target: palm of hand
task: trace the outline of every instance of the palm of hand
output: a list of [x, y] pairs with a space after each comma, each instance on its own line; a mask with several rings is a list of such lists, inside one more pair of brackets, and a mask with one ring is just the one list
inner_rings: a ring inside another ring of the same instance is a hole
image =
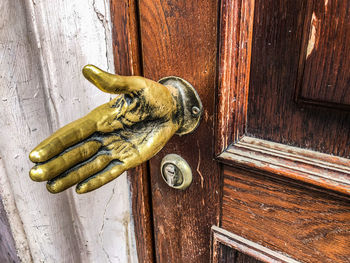
[[136, 166], [154, 156], [180, 127], [179, 119], [173, 116], [177, 111], [174, 96], [167, 87], [141, 77], [122, 77], [104, 72], [93, 66], [86, 66], [83, 71], [85, 77], [103, 91], [111, 93], [123, 93], [107, 103], [98, 107], [84, 117], [67, 125], [57, 131], [37, 146], [30, 154], [30, 159], [37, 164], [30, 171], [31, 178], [36, 181], [47, 181], [47, 187], [50, 192], [57, 193], [77, 184], [76, 191], [80, 193], [85, 193], [93, 190], [113, 180], [126, 170]]

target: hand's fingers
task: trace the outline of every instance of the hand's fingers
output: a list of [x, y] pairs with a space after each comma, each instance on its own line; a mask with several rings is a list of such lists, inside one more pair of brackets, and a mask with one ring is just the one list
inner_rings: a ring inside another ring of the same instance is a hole
[[88, 141], [79, 146], [76, 147], [71, 150], [66, 152], [59, 156], [43, 164], [37, 165], [30, 170], [30, 176], [32, 180], [37, 181], [46, 181], [51, 179], [59, 175], [67, 170], [73, 166], [79, 163], [84, 161], [96, 153], [102, 144], [97, 141]]
[[95, 66], [91, 65], [86, 65], [83, 69], [83, 75], [92, 83], [101, 90], [105, 92], [114, 94], [119, 93], [130, 93], [133, 91], [137, 91], [141, 89], [145, 88], [145, 80], [141, 77], [126, 76], [122, 76], [111, 74], [100, 69]]
[[96, 121], [91, 120], [87, 117], [83, 117], [65, 126], [58, 130], [49, 137], [43, 141], [30, 153], [29, 157], [31, 161], [36, 163], [40, 162], [44, 162], [55, 156], [63, 151], [67, 148], [81, 141], [91, 135], [96, 131]]
[[177, 130], [177, 126], [171, 125], [166, 125], [158, 130], [152, 130], [143, 134], [145, 136], [136, 136], [137, 139], [134, 138], [130, 141], [137, 142], [138, 148], [133, 147], [133, 143], [122, 140], [121, 141], [117, 140], [107, 145], [106, 147], [111, 153], [112, 157], [117, 160], [111, 162], [106, 168], [81, 182], [76, 186], [76, 192], [80, 194], [92, 191], [100, 187], [116, 178], [126, 170], [136, 166], [149, 159], [162, 149], [165, 144]]
[[113, 142], [106, 146], [107, 149], [110, 150], [111, 154], [113, 157], [113, 159], [117, 159], [128, 164], [132, 163], [137, 162], [140, 156], [139, 151], [133, 144], [127, 141], [123, 140], [118, 140]]
[[121, 163], [117, 160], [115, 160], [110, 163], [105, 169], [90, 177], [79, 183], [76, 188], [76, 192], [80, 194], [89, 192], [94, 190], [100, 187], [116, 178], [126, 170]]
[[61, 175], [47, 182], [47, 189], [52, 193], [57, 193], [65, 190], [70, 187], [87, 178], [97, 173], [105, 168], [111, 161], [111, 157], [108, 155], [100, 155], [90, 161], [90, 160], [83, 163], [78, 167], [74, 167], [68, 171]]

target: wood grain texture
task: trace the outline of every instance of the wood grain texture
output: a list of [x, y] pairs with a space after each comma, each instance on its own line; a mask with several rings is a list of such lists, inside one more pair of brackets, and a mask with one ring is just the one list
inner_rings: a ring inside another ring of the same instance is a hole
[[223, 263], [227, 263], [232, 262], [230, 263], [235, 263], [237, 251], [227, 246], [220, 244], [219, 247], [218, 256], [218, 260], [215, 262]]
[[0, 199], [0, 262], [5, 262], [3, 263], [9, 262], [16, 263], [20, 262], [19, 258], [18, 258], [15, 244], [10, 226], [8, 221], [7, 214], [4, 208], [1, 198]]
[[[256, 1], [252, 53], [248, 112], [247, 135], [258, 138], [326, 153], [346, 158], [350, 158], [350, 113], [343, 112], [320, 108], [302, 106], [295, 103], [294, 99], [304, 27], [304, 19], [307, 15], [307, 1]], [[313, 71], [311, 77], [318, 80], [323, 73]]]
[[246, 166], [253, 169], [266, 172], [285, 177], [287, 177], [334, 191], [349, 195], [350, 193], [350, 160], [348, 159], [303, 149], [280, 144], [245, 136], [238, 142], [231, 146], [225, 151], [218, 156], [218, 160], [230, 165], [235, 164]]
[[122, 75], [142, 75], [142, 67], [140, 57], [141, 52], [139, 44], [140, 38], [139, 33], [138, 8], [137, 1], [133, 0], [124, 0], [122, 1], [110, 0], [111, 17], [113, 26], [112, 27], [113, 49], [115, 73]]
[[[26, 22], [26, 7], [19, 1], [1, 1], [1, 35], [2, 47], [0, 67], [1, 77], [1, 86], [6, 88], [0, 89], [1, 106], [0, 115], [0, 123], [2, 128], [0, 132], [1, 166], [1, 188], [10, 186], [10, 190], [7, 195], [2, 196], [6, 211], [14, 211], [14, 213], [8, 213], [12, 230], [22, 225], [22, 231], [14, 232], [14, 236], [20, 259], [25, 262], [42, 259], [60, 257], [64, 260], [78, 261], [79, 257], [73, 252], [68, 252], [65, 256], [55, 249], [55, 246], [64, 251], [62, 244], [67, 248], [78, 249], [75, 238], [73, 226], [63, 219], [70, 219], [64, 216], [70, 214], [66, 195], [54, 198], [49, 198], [45, 188], [38, 184], [33, 185], [29, 178], [28, 173], [30, 166], [28, 158], [28, 153], [37, 137], [43, 137], [49, 133], [51, 124], [47, 113], [45, 97], [41, 75], [39, 58], [28, 37], [28, 30]], [[65, 229], [59, 233], [55, 232], [65, 224]], [[58, 219], [57, 214], [64, 215]], [[49, 222], [51, 218], [56, 220]]]
[[[295, 103], [294, 98], [298, 74], [302, 43], [305, 32], [304, 27], [310, 1], [264, 1], [256, 0], [254, 9], [253, 28], [248, 106], [248, 112], [235, 110], [237, 105], [246, 105], [247, 96], [234, 96], [234, 89], [229, 89], [237, 83], [231, 74], [240, 62], [230, 46], [238, 37], [233, 33], [241, 30], [237, 14], [238, 3], [229, 2], [232, 6], [230, 12], [224, 10], [220, 27], [222, 31], [219, 69], [225, 70], [219, 77], [218, 101], [225, 105], [218, 105], [218, 144], [215, 151], [219, 155], [218, 160], [237, 167], [236, 169], [224, 166], [224, 180], [221, 219], [221, 226], [225, 229], [273, 250], [288, 254], [294, 258], [303, 262], [349, 262], [350, 217], [349, 198], [342, 196], [334, 196], [313, 188], [305, 188], [309, 183], [343, 193], [349, 193], [349, 141], [350, 116], [346, 113], [301, 106]], [[276, 181], [281, 175], [295, 179], [300, 183]], [[237, 92], [248, 94], [244, 84], [238, 83]], [[320, 75], [315, 71], [311, 77], [315, 79]], [[248, 121], [235, 122], [235, 118]], [[308, 149], [326, 153], [322, 154]], [[252, 172], [244, 172], [247, 168]]]
[[147, 164], [143, 165], [128, 171], [128, 175], [131, 185], [132, 202], [132, 207], [133, 219], [135, 230], [135, 235], [137, 250], [138, 262], [155, 262], [154, 245], [152, 209], [151, 205], [151, 201], [149, 173], [147, 168]]
[[349, 20], [350, 14], [350, 1], [341, 1], [337, 0], [327, 1], [318, 1], [308, 0], [307, 15], [304, 20], [304, 27], [302, 49], [300, 56], [300, 60], [298, 76], [299, 82], [297, 85], [299, 92], [297, 99], [302, 102], [347, 110], [350, 110], [350, 94], [349, 90], [350, 84], [350, 75], [349, 71], [350, 65], [350, 24]]
[[[243, 253], [238, 252], [236, 255], [236, 259], [235, 257], [236, 263], [261, 263], [262, 261], [257, 260], [254, 258]], [[227, 261], [228, 263], [231, 261]]]
[[27, 175], [31, 165], [28, 159], [29, 151], [38, 143], [59, 127], [84, 115], [97, 106], [108, 101], [110, 97], [91, 86], [80, 73], [84, 64], [93, 63], [107, 70], [113, 70], [112, 44], [111, 39], [108, 2], [104, 0], [86, 1], [63, 1], [57, 2], [37, 1], [0, 1], [0, 51], [0, 82], [1, 86], [0, 93], [0, 156], [1, 160], [0, 171], [0, 189], [20, 258], [23, 262], [94, 262], [102, 261], [121, 262], [132, 261], [134, 252], [131, 237], [129, 191], [126, 175], [122, 176], [101, 191], [83, 196], [78, 196], [69, 191], [58, 195], [48, 193], [44, 184], [33, 183]]
[[14, 241], [15, 245], [16, 253], [20, 261], [25, 262], [33, 262], [31, 252], [29, 248], [29, 244], [26, 233], [25, 234], [23, 223], [18, 209], [16, 205], [16, 198], [9, 179], [7, 175], [4, 159], [0, 158], [0, 194], [4, 208], [11, 231], [12, 237]]
[[302, 262], [349, 262], [350, 256], [349, 250], [350, 238], [350, 206], [349, 200], [342, 197], [325, 193], [290, 182], [283, 182], [264, 176], [225, 167], [224, 174], [223, 198], [221, 227], [227, 230], [273, 250], [288, 254], [293, 258]]
[[[217, 44], [217, 23], [218, 5], [217, 1], [143, 1], [139, 1], [144, 76], [156, 80], [166, 76], [173, 75], [183, 78], [191, 83], [199, 94], [203, 104], [204, 111], [201, 123], [197, 130], [192, 134], [181, 137], [175, 136], [168, 142], [165, 148], [150, 161], [151, 182], [156, 258], [157, 262], [204, 262], [208, 260], [210, 247], [209, 242], [211, 225], [218, 223], [220, 189], [217, 163], [213, 161], [214, 107], [214, 96], [216, 69]], [[175, 190], [169, 187], [163, 180], [160, 173], [160, 161], [167, 153], [175, 153], [181, 155], [189, 164], [192, 169], [193, 177], [192, 185], [184, 191]]]
[[263, 246], [259, 244], [246, 239], [217, 226], [212, 226], [212, 253], [211, 262], [215, 263], [218, 262], [249, 263], [267, 262], [270, 263], [296, 263], [298, 262], [284, 254], [274, 251]]
[[251, 48], [253, 29], [254, 5], [255, 1], [251, 0], [248, 1], [237, 0], [233, 1], [221, 1], [220, 23], [219, 58], [217, 102], [216, 141], [215, 153], [218, 155], [227, 148], [230, 144], [238, 141], [240, 137], [244, 134], [246, 126], [249, 82], [250, 70]]
[[[139, 30], [140, 30], [138, 17], [139, 13], [137, 1], [133, 0], [126, 0], [122, 1], [116, 0], [111, 0], [111, 14], [113, 26], [113, 46], [115, 70], [115, 74], [126, 75], [142, 75], [141, 51]], [[138, 167], [128, 171], [128, 179], [130, 183], [132, 202], [132, 211], [137, 252], [138, 262], [154, 262], [153, 234], [151, 196], [149, 182], [148, 164], [146, 163]]]
[[252, 257], [237, 251], [225, 245], [220, 245], [219, 255], [220, 253], [220, 255], [218, 263], [260, 263], [263, 261], [256, 260], [256, 259]]

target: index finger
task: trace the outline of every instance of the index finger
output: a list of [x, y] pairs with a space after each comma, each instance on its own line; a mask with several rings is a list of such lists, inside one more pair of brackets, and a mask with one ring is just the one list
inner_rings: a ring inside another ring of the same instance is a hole
[[125, 93], [129, 93], [140, 90], [146, 87], [146, 81], [144, 78], [135, 76], [122, 76], [109, 73], [104, 71], [93, 65], [89, 64], [84, 67], [82, 71], [85, 78], [95, 85], [96, 87], [105, 92], [115, 94]]
[[30, 160], [35, 163], [44, 162], [50, 159], [58, 154], [62, 152], [69, 147], [81, 141], [91, 135], [96, 131], [96, 126], [95, 122], [86, 117], [84, 117], [65, 126], [58, 130], [49, 137], [43, 141], [37, 146], [33, 149], [29, 155]]

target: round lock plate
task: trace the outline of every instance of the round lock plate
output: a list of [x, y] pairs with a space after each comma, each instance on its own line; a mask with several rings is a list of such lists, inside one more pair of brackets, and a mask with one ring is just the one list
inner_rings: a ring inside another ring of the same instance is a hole
[[159, 80], [158, 82], [165, 86], [169, 86], [173, 87], [177, 89], [179, 93], [179, 98], [178, 102], [182, 105], [183, 109], [183, 113], [184, 121], [181, 128], [175, 134], [182, 135], [187, 134], [192, 132], [196, 129], [200, 122], [201, 116], [203, 111], [203, 107], [199, 95], [191, 84], [185, 80], [179, 77], [173, 76], [169, 76]]
[[163, 159], [161, 163], [161, 173], [164, 180], [170, 187], [177, 189], [185, 190], [191, 184], [192, 180], [192, 172], [190, 167], [188, 163], [180, 156], [176, 154], [167, 154]]

